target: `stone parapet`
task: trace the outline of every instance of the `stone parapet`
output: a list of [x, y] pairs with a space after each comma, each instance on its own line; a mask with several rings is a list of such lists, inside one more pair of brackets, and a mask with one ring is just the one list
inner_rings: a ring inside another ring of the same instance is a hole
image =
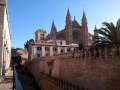
[[119, 78], [120, 72], [119, 73], [120, 67], [120, 55], [119, 53], [120, 49], [115, 48], [111, 47], [113, 48], [96, 48], [82, 51], [78, 52], [74, 52], [63, 54], [62, 54], [55, 56], [43, 57], [40, 59], [33, 60], [27, 64], [30, 71], [36, 78], [40, 78], [40, 73], [43, 72], [48, 75], [54, 77], [60, 78], [60, 79], [69, 81], [75, 84], [86, 88], [89, 90], [119, 90], [120, 88], [119, 83], [120, 85], [120, 76]]

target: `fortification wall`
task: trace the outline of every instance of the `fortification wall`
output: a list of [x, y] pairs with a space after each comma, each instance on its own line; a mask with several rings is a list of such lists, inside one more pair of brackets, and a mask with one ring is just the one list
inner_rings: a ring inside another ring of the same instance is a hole
[[[120, 90], [120, 56], [113, 53], [111, 54], [113, 55], [105, 54], [103, 55], [104, 52], [101, 52], [101, 54], [99, 54], [99, 58], [96, 53], [90, 56], [89, 56], [86, 54], [74, 53], [74, 56], [73, 54], [65, 55], [66, 54], [59, 56], [41, 58], [41, 60], [33, 60], [29, 65], [29, 69], [34, 75], [38, 81], [39, 83], [40, 73], [41, 72], [43, 72], [52, 76], [65, 80], [67, 80], [75, 84], [82, 86], [86, 88], [88, 88], [88, 90]], [[51, 74], [50, 72], [51, 69]]]

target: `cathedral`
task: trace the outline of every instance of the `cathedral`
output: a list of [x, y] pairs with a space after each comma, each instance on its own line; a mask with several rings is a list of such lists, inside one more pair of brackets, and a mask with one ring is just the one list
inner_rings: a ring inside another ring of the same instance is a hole
[[55, 40], [53, 41], [58, 40], [66, 40], [66, 43], [69, 44], [73, 43], [80, 44], [84, 44], [82, 45], [87, 46], [91, 45], [92, 39], [91, 40], [92, 35], [89, 33], [88, 32], [87, 18], [85, 14], [85, 12], [83, 12], [83, 14], [81, 24], [79, 24], [77, 20], [76, 20], [74, 16], [74, 20], [71, 19], [71, 15], [69, 9], [68, 9], [66, 17], [66, 24], [64, 29], [60, 31], [57, 32], [57, 29], [54, 23], [55, 22], [52, 22], [52, 26], [51, 29], [50, 34], [47, 35], [46, 40]]
[[52, 25], [50, 33], [47, 36], [45, 35], [46, 31], [42, 29], [38, 29], [35, 33], [35, 42], [32, 44], [30, 46], [31, 49], [30, 60], [32, 60], [36, 58], [40, 58], [46, 56], [51, 56], [67, 53], [72, 52], [76, 50], [78, 50], [79, 46], [79, 44], [81, 44], [85, 47], [87, 47], [91, 45], [92, 45], [92, 36], [94, 36], [89, 33], [88, 32], [87, 19], [84, 11], [83, 13], [82, 22], [80, 25], [78, 22], [74, 17], [74, 20], [71, 19], [71, 17], [69, 9], [68, 9], [66, 17], [66, 22], [65, 26], [61, 31], [57, 31], [57, 29], [54, 22], [52, 22]]

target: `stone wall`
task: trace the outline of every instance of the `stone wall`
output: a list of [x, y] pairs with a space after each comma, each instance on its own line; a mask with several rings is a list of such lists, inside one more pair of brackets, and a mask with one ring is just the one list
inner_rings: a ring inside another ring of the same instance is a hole
[[38, 83], [41, 88], [41, 90], [64, 90], [61, 88], [57, 87], [55, 83], [51, 83], [54, 82], [51, 78], [48, 77], [50, 76], [44, 75], [40, 75], [39, 82], [40, 83]]
[[[58, 62], [60, 64], [59, 66], [60, 70], [59, 71], [59, 75], [54, 72], [54, 67], [53, 70], [53, 76], [61, 78], [65, 80], [69, 80], [69, 81], [74, 83], [92, 90], [110, 90], [111, 86], [111, 85], [115, 87], [113, 88], [118, 88], [120, 89], [119, 85], [120, 81], [119, 82], [120, 78], [119, 79], [120, 72], [119, 74], [120, 67], [120, 63], [119, 59], [113, 59], [116, 61], [110, 60], [112, 59], [104, 60], [90, 60], [86, 59], [82, 60], [77, 60], [77, 59], [73, 61], [73, 59], [68, 59], [66, 60], [62, 60], [60, 63]], [[116, 90], [118, 89], [114, 89], [112, 90]], [[118, 77], [118, 81], [117, 79]], [[113, 79], [113, 83], [112, 81]], [[114, 84], [115, 83], [117, 84]]]
[[6, 5], [7, 1], [8, 0], [0, 0], [0, 75], [5, 74], [5, 72], [9, 69], [11, 57], [11, 34], [9, 28], [9, 18], [7, 4]]
[[[99, 53], [99, 58], [96, 53], [95, 51], [93, 55], [92, 53], [91, 56], [86, 55], [88, 54], [78, 53], [70, 54], [62, 55], [51, 57], [45, 57], [40, 59], [42, 60], [35, 60], [31, 61], [28, 65], [29, 69], [34, 75], [37, 78], [41, 78], [40, 77], [40, 72], [43, 72], [47, 74], [50, 74], [50, 70], [52, 70], [51, 76], [52, 76], [65, 80], [67, 80], [77, 85], [82, 86], [86, 88], [88, 88], [88, 90], [120, 90], [120, 56], [112, 52], [112, 55], [106, 54], [103, 55]], [[115, 51], [115, 50], [116, 49], [112, 50]], [[39, 80], [37, 79], [38, 81], [39, 83]]]
[[[4, 21], [3, 23], [4, 19], [4, 6], [2, 5], [0, 5], [0, 76], [2, 74], [1, 71], [2, 73], [2, 69], [3, 55], [3, 25]], [[4, 2], [0, 0], [0, 4], [3, 4]]]

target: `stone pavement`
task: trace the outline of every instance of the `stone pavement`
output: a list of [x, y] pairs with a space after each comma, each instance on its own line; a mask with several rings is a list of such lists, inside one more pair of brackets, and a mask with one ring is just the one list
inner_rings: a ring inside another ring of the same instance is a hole
[[8, 70], [7, 74], [6, 72], [6, 77], [4, 81], [0, 82], [0, 90], [12, 90], [12, 78], [13, 72], [10, 70]]

